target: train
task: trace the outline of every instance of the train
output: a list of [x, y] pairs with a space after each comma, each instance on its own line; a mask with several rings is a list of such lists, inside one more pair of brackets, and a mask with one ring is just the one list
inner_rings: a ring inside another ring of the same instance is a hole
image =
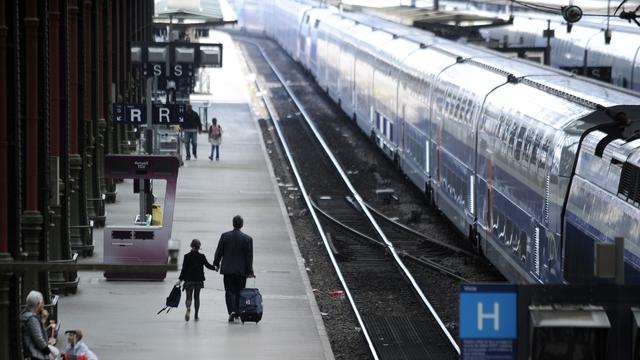
[[543, 35], [543, 30], [547, 29], [547, 18], [551, 18], [550, 27], [554, 32], [554, 36], [550, 40], [550, 51], [549, 62], [551, 66], [567, 70], [635, 91], [640, 91], [640, 32], [637, 27], [623, 26], [620, 20], [613, 19], [610, 26], [611, 33], [606, 33], [606, 24], [602, 24], [591, 21], [583, 20], [569, 27], [561, 18], [529, 14], [519, 14], [514, 17], [512, 25], [485, 28], [480, 30], [481, 35], [490, 42], [494, 42], [500, 47], [519, 48], [517, 47], [544, 48], [548, 41]]
[[311, 73], [319, 85], [398, 168], [510, 281], [518, 283], [578, 283], [611, 282], [610, 271], [616, 260], [608, 261], [604, 254], [615, 248], [616, 238], [624, 238], [624, 283], [640, 284], [640, 98], [632, 92], [527, 61], [511, 58], [487, 49], [441, 39], [428, 32], [362, 14], [348, 13], [321, 3], [289, 0], [244, 0], [236, 3], [240, 27], [272, 37], [297, 61]]

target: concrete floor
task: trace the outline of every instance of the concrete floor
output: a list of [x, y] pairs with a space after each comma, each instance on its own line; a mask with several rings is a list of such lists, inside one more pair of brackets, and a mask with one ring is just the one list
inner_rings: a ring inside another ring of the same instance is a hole
[[[220, 234], [231, 229], [231, 218], [237, 214], [243, 215], [245, 222], [244, 231], [254, 238], [254, 267], [257, 278], [254, 285], [263, 293], [264, 317], [259, 324], [228, 324], [222, 279], [218, 273], [206, 270], [205, 288], [201, 292], [200, 322], [184, 321], [184, 305], [168, 314], [156, 315], [178, 276], [177, 272], [169, 272], [164, 282], [107, 282], [100, 272], [81, 272], [78, 294], [61, 298], [59, 308], [62, 330], [78, 328], [84, 331], [84, 341], [102, 359], [172, 359], [179, 357], [186, 359], [334, 359], [295, 241], [288, 218], [267, 158], [257, 124], [252, 118], [246, 94], [245, 76], [238, 65], [237, 54], [231, 41], [225, 34], [213, 33], [213, 40], [224, 42], [224, 68], [211, 70], [216, 79], [214, 93], [214, 113], [224, 130], [220, 161], [208, 161], [209, 147], [204, 134], [199, 137], [198, 160], [187, 161], [180, 169], [172, 237], [180, 242], [180, 264], [184, 254], [188, 252], [191, 239], [198, 238], [203, 242], [201, 250], [211, 262]], [[138, 196], [133, 194], [131, 180], [118, 185], [117, 203], [108, 205], [107, 225], [131, 224], [138, 209]], [[80, 261], [101, 261], [103, 252], [102, 229], [95, 229], [96, 252], [93, 258]], [[231, 97], [225, 89], [233, 91], [236, 97]], [[247, 286], [253, 288], [253, 281], [249, 280]], [[64, 339], [58, 346], [64, 347]]]

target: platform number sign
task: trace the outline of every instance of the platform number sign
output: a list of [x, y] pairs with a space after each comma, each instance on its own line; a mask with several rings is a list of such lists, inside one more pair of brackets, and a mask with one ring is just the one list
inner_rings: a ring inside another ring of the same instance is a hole
[[460, 325], [461, 359], [497, 359], [504, 360], [517, 358], [516, 346], [517, 334], [517, 286], [508, 284], [469, 284], [461, 285], [460, 300]]
[[[112, 120], [114, 124], [123, 124], [144, 125], [147, 123], [146, 104], [112, 103]], [[186, 112], [186, 104], [152, 104], [152, 124], [157, 125], [179, 125], [184, 124]]]

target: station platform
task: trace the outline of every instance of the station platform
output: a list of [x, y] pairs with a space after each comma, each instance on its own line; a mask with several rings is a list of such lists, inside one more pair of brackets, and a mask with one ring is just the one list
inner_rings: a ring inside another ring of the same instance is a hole
[[[294, 236], [256, 121], [252, 115], [246, 90], [246, 75], [242, 72], [233, 43], [225, 33], [213, 32], [207, 42], [222, 42], [224, 47], [223, 69], [211, 69], [213, 111], [224, 131], [220, 161], [209, 161], [210, 148], [204, 133], [198, 136], [198, 158], [185, 161], [179, 172], [172, 238], [180, 241], [179, 267], [193, 237], [202, 241], [201, 251], [212, 262], [220, 234], [232, 229], [232, 216], [241, 214], [245, 221], [243, 231], [254, 238], [254, 269], [257, 277], [255, 284], [263, 294], [264, 316], [260, 323], [227, 323], [222, 275], [205, 269], [205, 286], [201, 293], [200, 321], [185, 321], [184, 292], [180, 307], [166, 314], [157, 315], [178, 276], [179, 272], [169, 272], [163, 282], [107, 281], [101, 272], [79, 272], [80, 282], [77, 295], [63, 297], [58, 304], [62, 330], [81, 329], [84, 334], [83, 341], [102, 359], [173, 359], [178, 357], [185, 359], [334, 359]], [[107, 224], [131, 224], [138, 209], [138, 197], [130, 180], [118, 184], [117, 202], [107, 207]], [[94, 236], [96, 247], [94, 257], [79, 261], [102, 261], [102, 229], [95, 229]], [[59, 348], [64, 348], [65, 336], [60, 336]], [[253, 287], [254, 281], [250, 278], [246, 286]]]

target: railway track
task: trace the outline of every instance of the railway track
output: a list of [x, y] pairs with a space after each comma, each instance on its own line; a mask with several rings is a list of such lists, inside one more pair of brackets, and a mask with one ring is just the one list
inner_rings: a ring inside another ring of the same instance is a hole
[[[448, 244], [440, 242], [403, 225], [384, 215], [367, 204], [369, 210], [381, 227], [383, 232], [394, 246], [401, 257], [433, 271], [436, 271], [461, 282], [472, 282], [465, 278], [452, 266], [446, 264], [445, 262], [452, 257], [461, 257], [476, 258], [475, 254]], [[384, 247], [384, 243], [376, 238], [375, 234], [366, 234], [366, 224], [361, 224], [358, 220], [362, 217], [360, 207], [348, 196], [342, 205], [346, 203], [350, 205], [348, 209], [344, 209], [334, 204], [325, 208], [314, 202], [314, 207], [327, 219], [343, 229], [372, 243]], [[347, 213], [357, 211], [359, 214], [355, 215]]]
[[[296, 177], [302, 194], [315, 221], [329, 255], [375, 359], [437, 359], [458, 358], [459, 347], [404, 263], [395, 248], [358, 194], [292, 91], [291, 87], [304, 86], [292, 81], [289, 87], [260, 46], [246, 39], [237, 37], [242, 43], [242, 49], [262, 81], [255, 82], [262, 90], [264, 100]], [[360, 210], [345, 201], [348, 196]], [[361, 234], [346, 230], [345, 224]], [[330, 216], [320, 215], [319, 207]], [[330, 221], [328, 217], [334, 217], [338, 221]], [[314, 194], [313, 200], [309, 194]]]

